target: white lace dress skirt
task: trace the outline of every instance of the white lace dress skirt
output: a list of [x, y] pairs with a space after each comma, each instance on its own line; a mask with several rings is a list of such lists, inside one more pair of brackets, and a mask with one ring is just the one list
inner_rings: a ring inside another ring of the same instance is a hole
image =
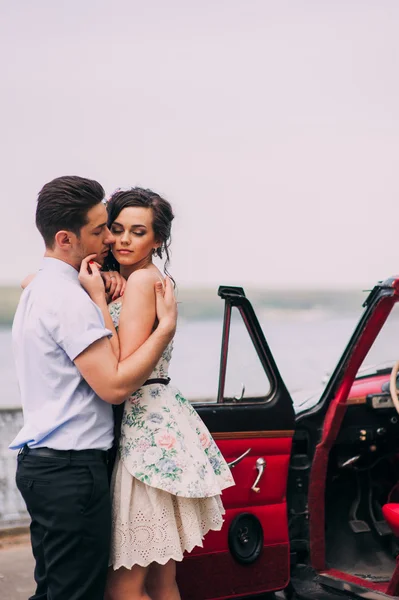
[[113, 530], [110, 557], [110, 565], [115, 570], [123, 566], [129, 569], [134, 565], [147, 566], [153, 562], [165, 565], [169, 560], [182, 561], [185, 550], [189, 552], [196, 546], [202, 546], [204, 537], [209, 530], [220, 530], [223, 523], [224, 509], [219, 495], [203, 498], [190, 498], [174, 495], [160, 489], [149, 486], [132, 476], [125, 466], [122, 459], [118, 457], [115, 466], [111, 486], [111, 492], [113, 500]]

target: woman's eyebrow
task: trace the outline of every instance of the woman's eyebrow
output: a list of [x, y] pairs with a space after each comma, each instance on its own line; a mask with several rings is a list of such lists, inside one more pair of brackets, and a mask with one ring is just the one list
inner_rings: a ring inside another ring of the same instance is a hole
[[[134, 224], [130, 226], [130, 228], [139, 227], [141, 227], [147, 229], [147, 227], [143, 224]], [[114, 220], [113, 225], [121, 226], [119, 227], [124, 227], [124, 225]]]

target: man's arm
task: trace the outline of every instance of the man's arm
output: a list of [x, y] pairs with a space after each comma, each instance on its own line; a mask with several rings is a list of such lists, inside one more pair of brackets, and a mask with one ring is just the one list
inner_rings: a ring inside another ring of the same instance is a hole
[[75, 359], [75, 364], [84, 378], [97, 395], [105, 401], [112, 404], [121, 404], [128, 396], [141, 387], [151, 374], [163, 352], [173, 337], [175, 327], [171, 324], [166, 324], [163, 319], [157, 328], [138, 350], [129, 357], [118, 363], [107, 338], [103, 338], [92, 344]]

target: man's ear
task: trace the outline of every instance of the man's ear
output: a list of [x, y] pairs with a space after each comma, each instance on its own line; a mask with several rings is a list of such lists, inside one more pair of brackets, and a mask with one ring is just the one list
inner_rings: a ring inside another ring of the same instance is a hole
[[65, 250], [71, 247], [71, 246], [74, 242], [76, 238], [76, 235], [72, 232], [66, 230], [62, 230], [57, 232], [54, 239], [55, 239], [55, 245], [59, 247], [60, 249]]

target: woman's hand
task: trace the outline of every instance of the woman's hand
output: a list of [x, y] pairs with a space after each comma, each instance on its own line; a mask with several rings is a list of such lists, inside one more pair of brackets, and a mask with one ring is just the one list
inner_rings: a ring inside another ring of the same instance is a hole
[[100, 304], [105, 301], [105, 288], [104, 283], [100, 269], [100, 265], [93, 260], [96, 255], [92, 254], [83, 259], [81, 265], [78, 278], [82, 286], [87, 292], [96, 304]]
[[104, 281], [105, 285], [105, 289], [108, 299], [108, 303], [118, 298], [123, 295], [125, 290], [126, 284], [126, 278], [122, 277], [120, 273], [116, 271], [106, 271], [100, 273]]

